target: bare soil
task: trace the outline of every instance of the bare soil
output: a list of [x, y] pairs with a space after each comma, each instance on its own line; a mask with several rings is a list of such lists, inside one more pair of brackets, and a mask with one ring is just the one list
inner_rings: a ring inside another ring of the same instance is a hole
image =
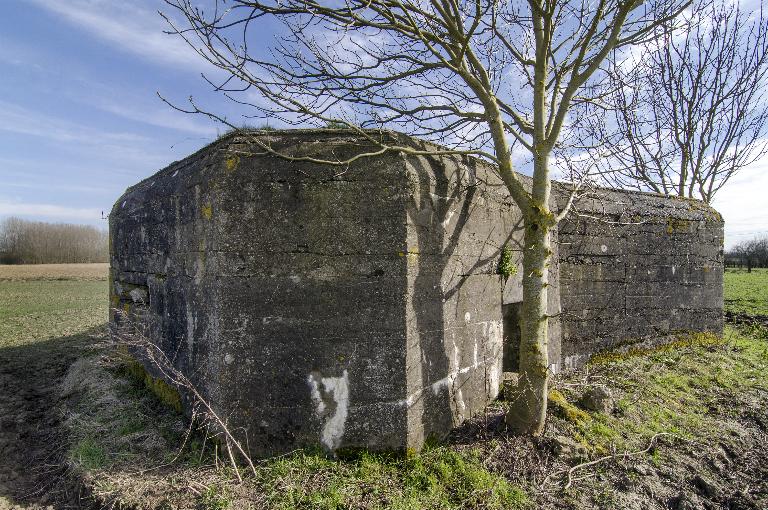
[[741, 326], [758, 326], [768, 328], [768, 315], [759, 315], [734, 312], [726, 310], [724, 313], [727, 322]]
[[68, 444], [60, 426], [62, 415], [59, 409], [60, 382], [73, 362], [85, 351], [87, 336], [75, 335], [38, 343], [0, 348], [0, 510], [19, 509], [56, 509], [81, 508], [80, 495], [76, 489], [78, 484], [72, 481], [63, 458]]

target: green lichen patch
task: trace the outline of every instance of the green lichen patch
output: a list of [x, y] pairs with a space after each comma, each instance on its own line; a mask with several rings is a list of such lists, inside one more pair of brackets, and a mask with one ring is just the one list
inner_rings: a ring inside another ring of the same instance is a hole
[[613, 350], [603, 351], [596, 354], [590, 357], [589, 364], [593, 366], [614, 362], [620, 362], [634, 358], [652, 355], [658, 353], [670, 351], [697, 346], [705, 347], [719, 345], [723, 343], [722, 337], [706, 332], [684, 332], [677, 335], [673, 340], [657, 345], [649, 347], [631, 347], [630, 341], [626, 344], [630, 347], [623, 349], [617, 348]]
[[122, 370], [135, 381], [144, 384], [148, 390], [152, 392], [162, 403], [178, 412], [182, 412], [182, 400], [178, 390], [174, 388], [162, 379], [154, 377], [147, 372], [142, 364], [133, 358], [127, 357], [124, 362]]
[[209, 204], [204, 204], [201, 208], [201, 214], [204, 219], [209, 220], [212, 218], [213, 214], [213, 210], [212, 205], [208, 203]]
[[666, 220], [666, 230], [667, 234], [681, 233], [685, 233], [690, 231], [692, 223], [690, 220], [683, 219], [679, 218], [668, 217]]
[[497, 267], [497, 273], [505, 279], [507, 279], [518, 272], [517, 264], [513, 260], [513, 252], [506, 244], [501, 250], [499, 260]]
[[234, 172], [238, 167], [240, 163], [240, 157], [237, 155], [233, 155], [225, 158], [225, 168], [227, 172]]
[[590, 414], [568, 401], [563, 393], [556, 389], [550, 389], [548, 396], [548, 405], [552, 412], [569, 422], [579, 425], [590, 421], [591, 419]]

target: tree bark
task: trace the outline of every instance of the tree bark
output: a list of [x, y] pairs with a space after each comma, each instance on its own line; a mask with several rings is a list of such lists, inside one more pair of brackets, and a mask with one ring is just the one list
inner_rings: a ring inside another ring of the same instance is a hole
[[538, 436], [543, 433], [546, 418], [548, 386], [548, 271], [551, 254], [551, 230], [555, 223], [548, 206], [551, 185], [548, 179], [535, 178], [539, 176], [548, 176], [549, 151], [541, 151], [534, 160], [534, 182], [531, 207], [525, 212], [525, 223], [523, 265], [523, 300], [521, 314], [521, 334], [519, 368], [519, 380], [516, 394], [506, 418], [507, 425], [514, 433]]

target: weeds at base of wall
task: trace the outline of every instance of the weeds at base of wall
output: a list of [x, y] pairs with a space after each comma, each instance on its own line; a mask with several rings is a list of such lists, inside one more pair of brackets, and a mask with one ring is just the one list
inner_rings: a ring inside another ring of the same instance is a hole
[[[768, 346], [764, 343], [768, 335], [765, 329], [727, 328], [722, 337], [707, 333], [680, 334], [675, 341], [649, 348], [633, 349], [617, 353], [603, 353], [593, 358], [585, 369], [587, 379], [600, 381], [616, 389], [613, 413], [608, 414], [590, 413], [592, 420], [571, 420], [570, 433], [588, 450], [599, 454], [614, 450], [629, 450], [643, 445], [637, 439], [649, 438], [658, 433], [669, 433], [684, 439], [700, 438], [703, 430], [718, 430], [717, 426], [711, 424], [712, 401], [727, 401], [739, 392], [763, 391], [768, 389], [768, 381], [763, 374], [768, 365]], [[574, 402], [579, 400], [578, 383], [562, 388], [567, 401]]]
[[648, 356], [660, 352], [697, 347], [711, 347], [720, 345], [724, 342], [723, 338], [712, 333], [702, 332], [681, 332], [659, 339], [653, 339], [649, 341], [635, 341], [629, 340], [622, 344], [616, 345], [613, 349], [599, 352], [590, 357], [588, 364], [592, 366], [613, 362], [617, 362], [635, 357]]
[[117, 508], [191, 508], [211, 510], [259, 508], [290, 509], [333, 509], [345, 507], [417, 509], [424, 508], [449, 509], [471, 503], [472, 508], [493, 510], [526, 508], [528, 498], [522, 490], [485, 468], [478, 453], [456, 451], [445, 445], [433, 445], [421, 453], [410, 456], [379, 454], [363, 451], [349, 453], [343, 460], [331, 459], [321, 451], [298, 451], [285, 456], [254, 462], [255, 475], [243, 464], [239, 464], [240, 481], [225, 452], [201, 431], [188, 432], [184, 418], [160, 402], [145, 386], [126, 376], [119, 357], [111, 351], [80, 361], [67, 378], [80, 383], [69, 391], [70, 409], [67, 426], [74, 441], [70, 454], [71, 463], [92, 483], [91, 491], [99, 503]]
[[[215, 436], [213, 427], [190, 427], [186, 419], [159, 400], [145, 383], [146, 374], [137, 370], [127, 351], [136, 354], [140, 343], [133, 337], [130, 344], [102, 346], [98, 355], [77, 362], [68, 375], [65, 392], [71, 405], [66, 424], [74, 443], [69, 456], [73, 466], [92, 482], [91, 491], [101, 504], [122, 508], [189, 508], [219, 510], [227, 508], [330, 509], [345, 507], [412, 509], [428, 508], [446, 509], [469, 505], [473, 508], [493, 510], [525, 508], [529, 499], [522, 490], [486, 468], [481, 457], [471, 451], [461, 452], [445, 445], [432, 444], [423, 452], [409, 456], [361, 451], [347, 453], [343, 459], [334, 460], [321, 451], [300, 451], [268, 460], [244, 459], [226, 448], [226, 437]], [[154, 349], [147, 347], [142, 356], [153, 356]], [[199, 415], [196, 424], [206, 424]]]

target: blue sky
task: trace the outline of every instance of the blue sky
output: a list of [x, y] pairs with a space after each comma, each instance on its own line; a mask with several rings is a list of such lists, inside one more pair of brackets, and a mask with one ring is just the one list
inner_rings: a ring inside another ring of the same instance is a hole
[[[156, 11], [165, 7], [160, 0], [6, 0], [0, 23], [0, 218], [12, 215], [31, 219], [85, 223], [105, 227], [100, 211], [108, 211], [125, 188], [214, 140], [220, 129], [210, 121], [174, 111], [158, 99], [156, 92], [182, 103], [190, 94], [214, 111], [227, 113], [234, 119], [238, 112], [225, 100], [211, 93], [199, 74], [211, 69], [178, 38], [161, 33], [167, 27]], [[721, 191], [714, 204], [726, 218], [727, 245], [755, 235], [768, 233], [768, 157], [741, 173]]]

